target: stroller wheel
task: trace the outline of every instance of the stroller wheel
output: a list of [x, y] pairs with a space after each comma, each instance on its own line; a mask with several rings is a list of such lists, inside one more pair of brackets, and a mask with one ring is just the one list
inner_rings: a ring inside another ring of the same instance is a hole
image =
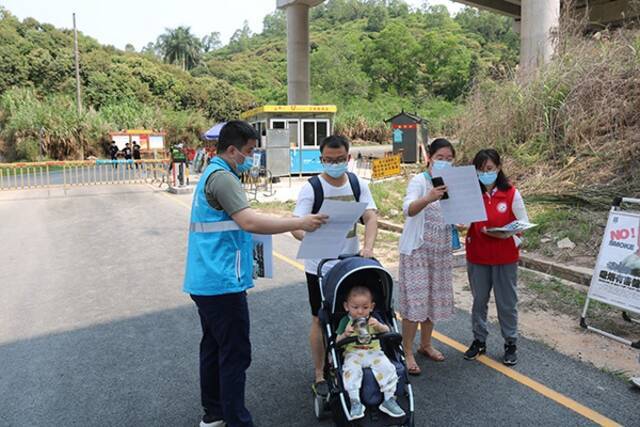
[[327, 405], [327, 400], [324, 396], [314, 394], [314, 412], [317, 419], [320, 420], [327, 418], [328, 412], [327, 408], [328, 404]]

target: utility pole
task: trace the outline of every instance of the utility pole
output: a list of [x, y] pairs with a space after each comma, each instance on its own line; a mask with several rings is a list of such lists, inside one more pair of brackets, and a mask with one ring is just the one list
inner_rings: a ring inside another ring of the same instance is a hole
[[[76, 86], [77, 110], [78, 119], [80, 119], [82, 111], [81, 96], [80, 80], [79, 65], [79, 58], [78, 39], [76, 25], [76, 16], [74, 12], [73, 14], [74, 43], [75, 64]], [[82, 140], [82, 136], [78, 132], [78, 136], [80, 145], [80, 152], [82, 160], [84, 160], [84, 144]]]

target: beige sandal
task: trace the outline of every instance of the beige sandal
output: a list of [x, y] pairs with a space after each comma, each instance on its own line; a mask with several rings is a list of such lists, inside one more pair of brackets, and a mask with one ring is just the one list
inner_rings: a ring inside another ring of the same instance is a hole
[[445, 360], [445, 356], [439, 351], [432, 347], [432, 351], [431, 352], [429, 351], [425, 348], [421, 348], [417, 350], [418, 353], [432, 360], [437, 362], [441, 362]]
[[407, 364], [407, 370], [408, 374], [413, 376], [417, 376], [421, 374], [421, 370], [417, 363], [415, 362], [412, 364]]

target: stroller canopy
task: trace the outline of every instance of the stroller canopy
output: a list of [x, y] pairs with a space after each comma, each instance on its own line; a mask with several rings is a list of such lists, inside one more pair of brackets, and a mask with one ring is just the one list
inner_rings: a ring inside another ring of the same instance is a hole
[[345, 300], [349, 291], [353, 286], [360, 285], [370, 288], [374, 296], [374, 300], [378, 309], [387, 310], [391, 307], [393, 280], [390, 274], [377, 260], [373, 259], [358, 257], [351, 257], [340, 261], [328, 272], [325, 278], [322, 282], [323, 300], [326, 308], [332, 314], [343, 310], [342, 302]]

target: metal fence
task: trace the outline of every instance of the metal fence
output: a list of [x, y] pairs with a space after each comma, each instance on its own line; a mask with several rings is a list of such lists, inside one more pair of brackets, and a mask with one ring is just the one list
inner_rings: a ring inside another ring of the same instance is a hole
[[161, 185], [168, 182], [168, 160], [97, 160], [93, 161], [76, 161], [25, 163], [0, 163], [0, 190], [12, 190], [59, 187], [66, 188], [82, 186], [142, 183], [157, 183]]
[[242, 178], [243, 186], [250, 200], [258, 200], [258, 193], [261, 192], [268, 197], [274, 195], [273, 184], [273, 177], [271, 171], [263, 167], [253, 168], [244, 174]]

